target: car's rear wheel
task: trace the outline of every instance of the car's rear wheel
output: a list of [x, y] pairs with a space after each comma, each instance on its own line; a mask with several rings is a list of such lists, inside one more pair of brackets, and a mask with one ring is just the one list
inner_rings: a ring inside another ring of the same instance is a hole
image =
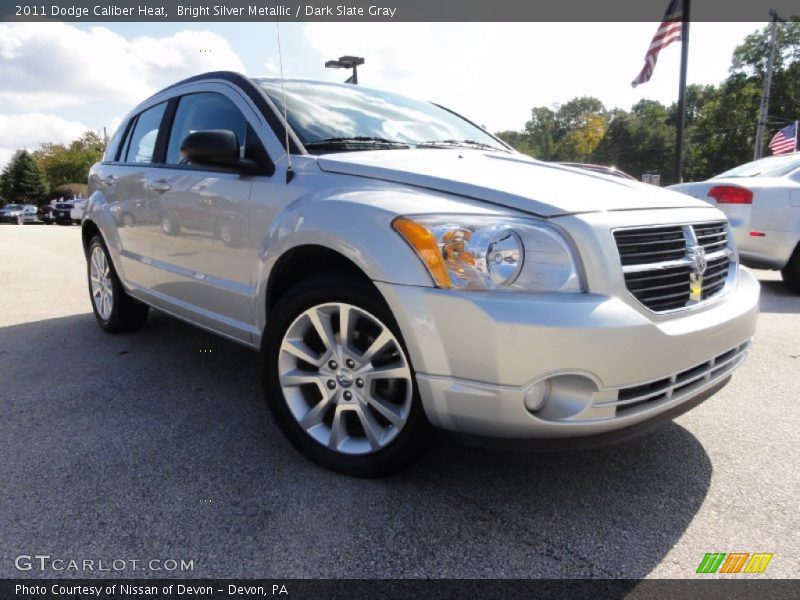
[[89, 246], [87, 265], [89, 289], [93, 310], [98, 323], [106, 332], [115, 333], [135, 330], [143, 327], [149, 312], [149, 307], [128, 295], [121, 283], [108, 254], [105, 244], [100, 236], [96, 235], [92, 239]]
[[797, 245], [788, 263], [781, 271], [783, 282], [794, 292], [800, 295], [800, 244]]
[[161, 217], [161, 227], [163, 232], [168, 235], [174, 236], [179, 234], [181, 228], [179, 223], [176, 218], [172, 215], [168, 213], [164, 213]]
[[222, 221], [217, 228], [217, 234], [220, 240], [226, 245], [230, 247], [235, 246], [235, 235], [233, 231], [232, 225], [226, 221]]
[[361, 477], [383, 476], [396, 472], [410, 463], [422, 447], [428, 426], [420, 401], [413, 370], [395, 320], [377, 290], [365, 281], [328, 277], [315, 278], [298, 285], [285, 294], [270, 315], [263, 350], [267, 402], [281, 430], [300, 452], [323, 467]]

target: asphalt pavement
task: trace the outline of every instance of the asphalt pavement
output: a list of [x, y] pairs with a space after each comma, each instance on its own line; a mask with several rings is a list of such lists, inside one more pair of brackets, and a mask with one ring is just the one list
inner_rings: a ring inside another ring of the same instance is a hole
[[[144, 577], [604, 577], [691, 577], [706, 552], [769, 552], [775, 555], [762, 577], [800, 576], [800, 297], [787, 293], [774, 272], [757, 271], [762, 284], [762, 313], [750, 357], [722, 392], [676, 421], [631, 442], [599, 449], [569, 452], [519, 453], [473, 448], [438, 435], [422, 459], [403, 474], [384, 480], [359, 480], [324, 471], [297, 454], [283, 438], [266, 410], [258, 379], [258, 354], [156, 312], [141, 332], [116, 336], [102, 333], [91, 314], [78, 226], [0, 226], [0, 577], [111, 576]], [[25, 570], [17, 557], [38, 555], [66, 561], [126, 561], [125, 570], [106, 572], [47, 568]], [[192, 570], [169, 569], [169, 560], [192, 561]]]

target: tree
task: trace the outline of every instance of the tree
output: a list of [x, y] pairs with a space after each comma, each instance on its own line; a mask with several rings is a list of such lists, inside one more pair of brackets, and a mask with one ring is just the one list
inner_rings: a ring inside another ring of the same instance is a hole
[[531, 114], [531, 118], [525, 125], [525, 133], [527, 141], [527, 153], [542, 160], [554, 160], [556, 153], [556, 145], [559, 129], [555, 112], [551, 108], [545, 107], [537, 107], [532, 109]]
[[93, 131], [86, 131], [83, 135], [66, 146], [61, 144], [45, 143], [32, 154], [40, 168], [46, 175], [51, 188], [69, 183], [86, 182], [90, 167], [101, 159], [105, 146], [103, 138]]
[[[768, 142], [773, 132], [787, 124], [800, 118], [800, 19], [796, 16], [788, 22], [779, 23], [777, 27], [776, 48], [774, 57], [772, 82], [768, 110], [768, 131], [764, 141]], [[752, 113], [750, 126], [753, 130], [748, 152], [742, 153], [749, 158], [752, 154], [761, 91], [763, 87], [771, 35], [771, 24], [747, 36], [743, 42], [734, 51], [730, 75], [726, 83], [744, 80], [758, 89], [759, 100], [754, 107], [748, 106]]]
[[45, 177], [28, 151], [23, 149], [16, 152], [4, 169], [0, 178], [0, 191], [5, 198], [13, 202], [22, 202], [39, 200], [47, 194], [48, 186]]
[[674, 152], [674, 142], [675, 132], [674, 125], [669, 123], [669, 110], [660, 102], [644, 99], [633, 106], [629, 112], [616, 109], [610, 113], [610, 121], [604, 136], [590, 157], [591, 162], [613, 166], [639, 178], [644, 173], [661, 173], [663, 184], [671, 183], [670, 176]]
[[[747, 76], [755, 76], [759, 79], [763, 80], [770, 48], [771, 32], [771, 24], [749, 35], [735, 48], [730, 69], [731, 74], [743, 74]], [[790, 21], [778, 24], [776, 40], [776, 51], [774, 56], [773, 67], [775, 71], [779, 71], [800, 60], [800, 18], [794, 17]]]

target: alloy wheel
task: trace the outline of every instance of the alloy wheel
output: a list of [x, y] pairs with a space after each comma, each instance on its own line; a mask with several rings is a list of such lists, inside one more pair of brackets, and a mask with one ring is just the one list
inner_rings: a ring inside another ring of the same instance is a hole
[[94, 305], [100, 317], [104, 320], [108, 320], [111, 316], [113, 308], [114, 295], [109, 263], [104, 251], [99, 245], [95, 245], [92, 251], [91, 258], [90, 271], [91, 289]]
[[290, 412], [302, 429], [319, 444], [341, 453], [353, 455], [374, 453], [390, 444], [404, 427], [410, 415], [413, 390], [411, 369], [399, 341], [388, 327], [372, 314], [354, 305], [343, 303], [325, 303], [305, 310], [293, 322], [283, 337], [278, 358], [278, 375], [281, 389]]

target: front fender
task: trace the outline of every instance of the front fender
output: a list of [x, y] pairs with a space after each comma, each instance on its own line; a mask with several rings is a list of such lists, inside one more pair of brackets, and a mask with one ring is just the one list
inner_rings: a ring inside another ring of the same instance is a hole
[[257, 281], [259, 298], [265, 298], [270, 275], [274, 266], [283, 255], [295, 248], [308, 245], [321, 246], [339, 253], [354, 263], [373, 281], [429, 287], [433, 285], [431, 278], [417, 255], [391, 226], [392, 220], [399, 214], [414, 211], [402, 209], [419, 205], [421, 194], [414, 191], [369, 189], [368, 190], [339, 192], [323, 197], [317, 194], [302, 198], [289, 205], [274, 221], [269, 231], [261, 240], [258, 247]]

